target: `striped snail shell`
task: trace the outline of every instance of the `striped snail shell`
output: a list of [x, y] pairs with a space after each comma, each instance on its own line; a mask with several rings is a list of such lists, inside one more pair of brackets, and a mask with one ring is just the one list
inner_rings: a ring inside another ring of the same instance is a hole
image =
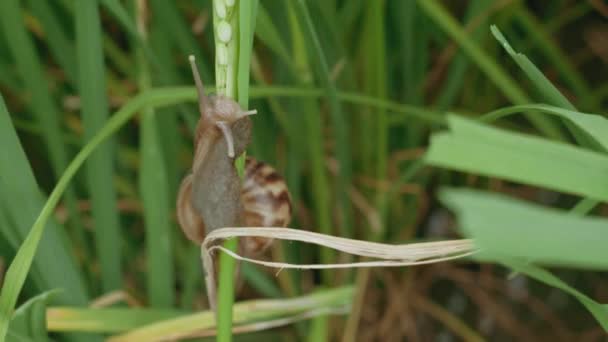
[[[190, 60], [198, 93], [201, 116], [195, 137], [195, 154], [191, 173], [184, 178], [180, 187], [177, 200], [177, 213], [179, 225], [188, 239], [198, 244], [202, 243], [207, 232], [224, 227], [251, 226], [283, 227], [289, 224], [291, 217], [291, 201], [285, 181], [271, 166], [247, 157], [245, 174], [243, 182], [238, 176], [234, 164], [234, 158], [244, 152], [251, 138], [251, 121], [249, 116], [256, 111], [245, 111], [232, 99], [222, 96], [208, 97], [205, 93], [192, 56]], [[254, 255], [262, 251], [271, 243], [271, 239], [247, 237], [241, 240], [241, 247], [246, 255]]]
[[[241, 198], [244, 208], [244, 216], [245, 226], [270, 227], [287, 227], [290, 222], [292, 213], [291, 200], [286, 183], [274, 168], [267, 164], [248, 157], [246, 160], [246, 166]], [[244, 239], [244, 244], [245, 250], [253, 255], [262, 252], [271, 244], [272, 240], [263, 238], [252, 237]]]

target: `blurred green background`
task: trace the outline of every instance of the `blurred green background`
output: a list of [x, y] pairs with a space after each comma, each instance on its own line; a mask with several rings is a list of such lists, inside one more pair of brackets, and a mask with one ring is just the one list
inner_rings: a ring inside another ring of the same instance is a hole
[[[274, 165], [288, 182], [295, 210], [292, 227], [346, 237], [394, 244], [425, 240], [459, 238], [455, 217], [438, 199], [437, 190], [444, 187], [467, 187], [496, 192], [565, 210], [579, 203], [598, 216], [606, 215], [606, 205], [577, 201], [587, 193], [538, 184], [422, 165], [431, 134], [445, 129], [447, 111], [472, 119], [502, 107], [542, 102], [585, 113], [605, 114], [608, 103], [608, 5], [603, 1], [523, 1], [353, 0], [283, 1], [261, 0], [257, 6], [251, 66], [250, 108], [255, 108], [253, 141], [247, 154]], [[179, 183], [191, 165], [193, 132], [198, 118], [187, 55], [195, 54], [206, 86], [214, 84], [214, 49], [211, 1], [77, 1], [1, 0], [0, 5], [0, 92], [10, 115], [1, 121], [0, 200], [0, 281], [48, 196], [74, 156], [103, 126], [108, 118], [131, 104], [138, 94], [146, 94], [135, 108], [141, 112], [93, 152], [68, 187], [47, 226], [19, 303], [54, 287], [67, 289], [52, 297], [52, 305], [82, 306], [109, 293], [118, 298], [117, 308], [144, 307], [154, 316], [147, 323], [207, 308], [198, 248], [184, 238], [175, 220], [175, 198]], [[318, 338], [395, 341], [512, 340], [604, 340], [605, 332], [578, 300], [561, 291], [494, 264], [465, 261], [409, 268], [320, 271], [276, 271], [244, 264], [237, 300], [295, 297], [350, 284], [354, 287], [351, 315], [336, 315], [241, 337], [280, 340], [314, 340]], [[498, 127], [562, 142], [581, 142], [566, 123], [529, 113], [498, 121]], [[354, 258], [308, 245], [277, 242], [264, 257], [296, 263], [351, 262]], [[607, 278], [603, 268], [581, 271], [568, 267], [556, 267], [554, 274], [600, 303], [608, 301]], [[495, 24], [516, 51], [526, 55], [563, 96], [548, 102], [546, 82], [541, 86], [508, 55], [489, 30]], [[57, 339], [89, 340], [78, 335], [52, 335]], [[547, 173], [560, 173], [547, 164]]]

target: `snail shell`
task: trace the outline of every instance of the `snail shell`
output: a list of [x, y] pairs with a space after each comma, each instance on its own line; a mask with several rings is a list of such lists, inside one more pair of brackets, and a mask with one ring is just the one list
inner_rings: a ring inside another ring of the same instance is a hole
[[[244, 221], [246, 226], [271, 227], [287, 227], [290, 222], [292, 213], [291, 200], [287, 186], [284, 180], [273, 167], [268, 164], [258, 161], [252, 158], [247, 158], [246, 163], [245, 176], [242, 189], [241, 198], [244, 208]], [[251, 255], [257, 254], [263, 251], [272, 243], [271, 239], [252, 237], [244, 239], [244, 250]]]

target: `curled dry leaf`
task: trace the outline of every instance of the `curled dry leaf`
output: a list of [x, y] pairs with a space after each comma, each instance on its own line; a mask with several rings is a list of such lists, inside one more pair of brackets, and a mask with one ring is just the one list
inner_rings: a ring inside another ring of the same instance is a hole
[[[460, 258], [474, 254], [477, 250], [474, 245], [472, 240], [465, 239], [395, 245], [343, 238], [302, 230], [287, 228], [249, 227], [234, 227], [214, 230], [207, 235], [201, 245], [201, 256], [206, 276], [206, 283], [209, 297], [215, 293], [213, 251], [220, 250], [239, 260], [280, 269], [325, 269], [371, 267], [389, 267], [419, 265], [440, 262]], [[287, 263], [257, 260], [235, 253], [222, 247], [219, 243], [224, 240], [237, 237], [261, 237], [310, 243], [358, 256], [380, 260], [337, 264], [291, 264]], [[215, 299], [210, 297], [210, 301]]]

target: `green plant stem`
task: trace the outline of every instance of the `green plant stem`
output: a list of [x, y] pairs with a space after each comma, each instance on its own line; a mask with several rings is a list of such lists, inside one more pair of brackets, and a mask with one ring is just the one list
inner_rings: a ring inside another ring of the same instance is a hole
[[[248, 89], [249, 57], [251, 52], [247, 50], [248, 57], [246, 61], [240, 58], [243, 52], [243, 37], [240, 30], [250, 33], [251, 25], [241, 27], [240, 23], [249, 22], [250, 17], [244, 20], [245, 15], [241, 11], [241, 6], [249, 7], [252, 3], [243, 3], [236, 1], [213, 0], [213, 22], [216, 53], [215, 70], [217, 93], [238, 100], [241, 106], [247, 105], [248, 95]], [[236, 260], [223, 252], [220, 257], [218, 300], [217, 313], [218, 341], [227, 342], [232, 341], [232, 327], [234, 296], [234, 279], [236, 264]], [[236, 251], [238, 247], [238, 239], [232, 239], [224, 242], [224, 247], [232, 251]], [[237, 158], [235, 164], [238, 173], [242, 178], [245, 154]], [[239, 91], [243, 92], [242, 96]]]
[[336, 180], [336, 184], [335, 191], [339, 205], [339, 219], [341, 231], [346, 232], [350, 229], [352, 220], [351, 206], [348, 191], [352, 181], [352, 165], [350, 144], [349, 137], [350, 126], [344, 115], [342, 109], [342, 105], [337, 95], [337, 90], [329, 70], [329, 62], [314, 24], [306, 1], [302, 0], [298, 0], [295, 4], [296, 11], [301, 21], [304, 35], [308, 43], [312, 48], [309, 49], [314, 64], [317, 77], [322, 83], [326, 90], [329, 102], [329, 112], [336, 143], [336, 158], [338, 159], [340, 170], [340, 176]]
[[[326, 234], [332, 234], [330, 188], [325, 163], [322, 132], [323, 128], [323, 120], [318, 103], [312, 100], [308, 100], [301, 104], [301, 110], [312, 115], [305, 116], [302, 121], [306, 138], [305, 149], [310, 160], [312, 189], [314, 197], [313, 203], [316, 223], [319, 232]], [[290, 2], [287, 6], [294, 61], [295, 68], [301, 72], [296, 75], [299, 83], [305, 86], [312, 86], [312, 73], [304, 35], [302, 25], [298, 19], [294, 3]], [[334, 253], [328, 249], [320, 249], [320, 259], [322, 263], [331, 263]], [[322, 273], [322, 277], [325, 282], [329, 282], [332, 273], [325, 269]]]

